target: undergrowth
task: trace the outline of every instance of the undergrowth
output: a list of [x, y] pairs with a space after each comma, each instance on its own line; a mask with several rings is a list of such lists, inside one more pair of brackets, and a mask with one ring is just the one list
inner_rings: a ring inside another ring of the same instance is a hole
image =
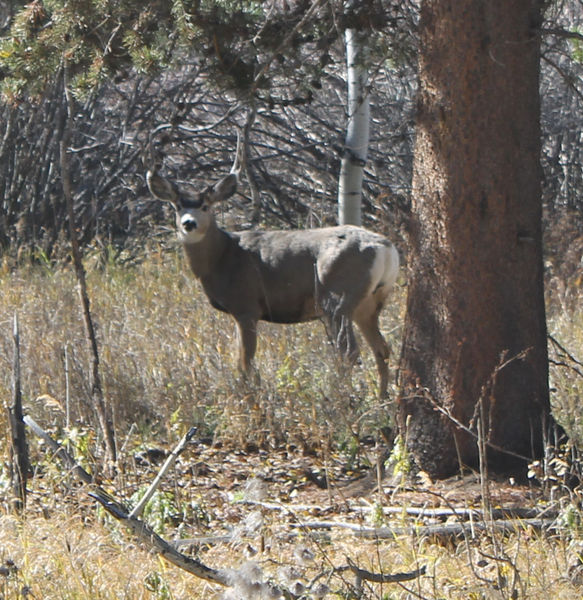
[[[263, 452], [266, 470], [272, 478], [272, 448], [313, 457], [329, 478], [336, 468], [369, 460], [362, 451], [382, 425], [390, 425], [393, 406], [377, 401], [375, 364], [365, 343], [361, 345], [361, 361], [349, 377], [341, 373], [321, 323], [284, 326], [260, 324], [256, 379], [243, 382], [236, 368], [237, 350], [233, 320], [212, 309], [185, 267], [180, 253], [153, 245], [140, 261], [98, 252], [86, 258], [91, 306], [97, 329], [105, 394], [115, 414], [115, 427], [122, 456], [145, 456], [153, 449], [167, 449], [194, 424], [207, 447], [225, 448], [215, 465], [189, 457], [148, 510], [148, 520], [167, 536], [184, 537], [196, 532], [232, 531], [254, 515], [236, 500], [246, 494], [244, 476], [197, 489], [193, 482], [217, 472], [234, 454], [248, 462], [246, 452]], [[365, 584], [361, 597], [385, 600], [460, 598], [548, 598], [580, 598], [582, 522], [578, 492], [568, 488], [566, 479], [557, 468], [551, 483], [561, 492], [559, 524], [551, 535], [520, 527], [509, 534], [487, 535], [455, 543], [414, 535], [384, 540], [356, 540], [350, 535], [335, 533], [314, 542], [300, 535], [290, 543], [281, 542], [282, 515], [265, 513], [243, 543], [197, 545], [193, 551], [210, 564], [280, 580], [285, 569], [304, 582], [349, 558], [363, 568], [380, 573], [427, 567], [427, 575], [408, 584]], [[21, 519], [4, 504], [0, 512], [0, 598], [111, 599], [217, 598], [221, 592], [147, 553], [96, 507], [36, 440], [30, 443], [34, 468], [27, 511]], [[99, 434], [86, 386], [88, 358], [74, 275], [69, 266], [42, 261], [15, 269], [7, 261], [0, 266], [0, 396], [6, 404], [12, 393], [12, 319], [17, 313], [21, 332], [22, 388], [26, 410], [69, 447], [89, 470], [94, 463]], [[575, 443], [580, 443], [583, 430], [581, 419], [583, 324], [581, 310], [548, 303], [553, 411]], [[132, 461], [123, 463], [112, 486], [131, 505], [154, 475], [146, 459], [145, 466]], [[404, 290], [398, 287], [383, 317], [382, 329], [392, 345], [391, 373], [395, 370], [404, 311]], [[305, 476], [285, 462], [276, 499], [293, 499]], [[327, 597], [348, 597], [356, 591], [346, 576], [335, 574], [326, 581]], [[3, 444], [0, 472], [0, 498], [8, 499], [8, 446]], [[298, 543], [309, 544], [312, 562], [298, 564]], [[246, 552], [254, 545], [267, 546], [261, 557], [248, 562]], [[6, 440], [8, 429], [5, 411], [0, 415], [0, 431]], [[346, 497], [330, 493], [330, 505], [346, 503]], [[382, 506], [371, 511], [377, 524], [383, 524]], [[567, 448], [554, 464], [571, 460], [574, 454]], [[392, 459], [406, 466], [408, 457], [393, 452]], [[249, 480], [257, 474], [258, 466], [249, 464]], [[395, 489], [407, 488], [403, 474]], [[309, 518], [309, 512], [293, 516], [296, 521]]]
[[[92, 313], [96, 323], [105, 395], [112, 406], [119, 437], [133, 425], [146, 438], [153, 434], [169, 439], [181, 435], [185, 429], [195, 424], [203, 434], [237, 446], [253, 444], [259, 446], [287, 443], [316, 448], [322, 439], [336, 442], [369, 434], [388, 411], [376, 401], [376, 371], [368, 346], [361, 344], [362, 365], [355, 366], [351, 377], [343, 376], [320, 323], [285, 326], [260, 323], [256, 377], [244, 382], [237, 370], [237, 346], [234, 323], [230, 317], [211, 308], [195, 280], [186, 272], [181, 254], [152, 247], [141, 262], [128, 264], [121, 259], [103, 260], [91, 256], [86, 260]], [[22, 386], [27, 406], [43, 423], [60, 425], [66, 412], [74, 424], [92, 423], [86, 374], [89, 359], [72, 268], [47, 263], [13, 270], [6, 266], [0, 277], [0, 394], [9, 397], [13, 353], [11, 336], [13, 315], [17, 313], [21, 330]], [[393, 348], [397, 347], [403, 293], [397, 290], [384, 327], [391, 335]]]

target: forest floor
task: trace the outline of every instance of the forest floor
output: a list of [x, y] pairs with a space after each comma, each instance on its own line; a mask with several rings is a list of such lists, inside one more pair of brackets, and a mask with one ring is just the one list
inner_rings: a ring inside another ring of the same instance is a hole
[[[325, 461], [296, 450], [239, 451], [199, 441], [192, 443], [179, 458], [144, 515], [144, 520], [186, 555], [193, 556], [211, 568], [230, 571], [234, 586], [225, 590], [191, 576], [155, 557], [147, 543], [139, 541], [110, 518], [87, 496], [85, 486], [76, 485], [51, 458], [35, 475], [24, 520], [6, 512], [0, 519], [0, 593], [4, 584], [4, 598], [246, 598], [277, 598], [267, 581], [300, 597], [427, 598], [548, 598], [552, 586], [552, 598], [580, 598], [581, 551], [566, 517], [571, 500], [566, 496], [551, 498], [538, 483], [518, 484], [509, 479], [489, 479], [486, 489], [476, 472], [433, 483], [425, 477], [384, 479], [379, 492], [376, 469], [365, 467], [375, 455], [361, 457], [361, 467], [347, 468], [347, 456], [329, 455]], [[100, 484], [118, 498], [134, 504], [139, 491], [153, 479], [167, 451], [159, 446], [136, 452], [112, 480], [103, 480]], [[425, 573], [410, 580], [393, 583], [358, 581], [349, 567], [354, 565], [371, 574]]]
[[[6, 261], [0, 267], [0, 391], [5, 403], [11, 397], [14, 313], [18, 313], [21, 329], [22, 389], [26, 411], [72, 451], [82, 465], [98, 474], [102, 488], [131, 507], [154, 478], [161, 461], [190, 426], [198, 425], [200, 438], [183, 452], [143, 514], [143, 519], [183, 553], [230, 574], [232, 586], [225, 588], [199, 579], [165, 561], [104, 512], [38, 439], [29, 437], [32, 467], [26, 511], [20, 517], [10, 506], [8, 443], [3, 445], [0, 472], [0, 599], [108, 600], [231, 599], [277, 598], [279, 589], [289, 598], [440, 599], [540, 598], [571, 599], [583, 596], [581, 489], [572, 482], [581, 465], [577, 450], [583, 431], [581, 407], [583, 327], [579, 288], [549, 285], [549, 342], [553, 412], [573, 442], [531, 469], [524, 482], [467, 472], [441, 482], [410, 472], [406, 454], [396, 446], [380, 486], [375, 430], [390, 425], [392, 407], [377, 400], [374, 362], [365, 348], [349, 382], [339, 376], [321, 324], [290, 328], [261, 326], [257, 361], [262, 380], [251, 392], [238, 379], [231, 321], [210, 308], [186, 272], [180, 255], [161, 248], [148, 251], [148, 262], [90, 254], [86, 260], [92, 310], [97, 326], [104, 390], [114, 410], [120, 457], [115, 476], [104, 476], [99, 429], [87, 394], [87, 350], [74, 275], [68, 266], [47, 263], [17, 269]], [[405, 287], [400, 285], [384, 315], [383, 330], [394, 349], [399, 349]], [[386, 582], [389, 574], [415, 574], [422, 568], [425, 573], [404, 581]], [[5, 411], [0, 416], [0, 431], [7, 440], [8, 424]], [[383, 582], [363, 580], [363, 572], [385, 576]]]

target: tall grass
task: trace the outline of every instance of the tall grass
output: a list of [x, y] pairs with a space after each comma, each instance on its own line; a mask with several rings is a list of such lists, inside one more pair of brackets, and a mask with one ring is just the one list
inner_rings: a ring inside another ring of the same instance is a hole
[[[238, 444], [290, 443], [311, 446], [323, 440], [347, 440], [354, 436], [368, 435], [388, 411], [376, 401], [376, 371], [368, 346], [361, 344], [362, 365], [355, 366], [351, 377], [343, 375], [322, 325], [317, 322], [295, 326], [260, 324], [256, 363], [259, 376], [244, 382], [237, 370], [237, 346], [233, 319], [211, 308], [199, 286], [185, 270], [180, 252], [153, 246], [140, 262], [129, 263], [95, 254], [86, 260], [91, 307], [97, 327], [105, 394], [113, 408], [119, 437], [133, 424], [147, 435], [153, 432], [168, 440], [172, 430], [197, 424], [202, 433]], [[23, 392], [30, 410], [47, 424], [62, 425], [67, 383], [64, 357], [66, 348], [68, 360], [69, 411], [73, 422], [86, 423], [92, 419], [86, 386], [88, 359], [74, 277], [71, 268], [46, 264], [11, 270], [6, 265], [0, 277], [0, 394], [9, 394], [12, 357], [10, 321], [16, 311], [22, 327]], [[397, 349], [403, 298], [403, 292], [397, 288], [383, 326], [393, 346]]]
[[550, 370], [550, 382], [553, 413], [566, 430], [573, 441], [579, 448], [583, 447], [583, 412], [581, 408], [583, 403], [583, 310], [581, 310], [581, 293], [579, 299], [571, 310], [562, 308], [551, 312], [551, 317], [548, 323], [550, 339], [549, 344], [549, 349], [551, 361]]
[[[98, 336], [105, 393], [114, 410], [118, 440], [128, 451], [140, 446], [168, 446], [189, 427], [197, 424], [201, 434], [234, 448], [274, 447], [326, 453], [355, 446], [390, 418], [392, 407], [379, 404], [376, 395], [376, 370], [367, 345], [361, 344], [362, 363], [355, 367], [350, 378], [341, 373], [321, 323], [288, 326], [261, 324], [257, 360], [259, 381], [243, 381], [236, 368], [237, 352], [232, 318], [213, 310], [185, 267], [179, 250], [152, 243], [141, 260], [97, 251], [86, 258], [89, 289]], [[111, 522], [97, 518], [83, 491], [77, 490], [33, 444], [35, 476], [25, 519], [0, 509], [0, 597], [66, 599], [217, 598], [216, 590], [147, 554]], [[333, 534], [329, 541], [313, 546], [317, 562], [303, 570], [306, 579], [331, 564], [346, 564], [346, 555], [368, 570], [390, 572], [412, 569], [427, 563], [429, 575], [406, 586], [370, 586], [363, 597], [383, 599], [428, 598], [548, 598], [576, 598], [580, 596], [576, 581], [569, 577], [574, 555], [570, 544], [580, 536], [577, 527], [552, 537], [521, 529], [493, 540], [485, 536], [466, 543], [452, 544], [411, 536], [380, 542], [356, 540], [343, 534]], [[74, 275], [70, 266], [42, 261], [15, 268], [6, 261], [0, 265], [0, 396], [6, 402], [11, 395], [12, 319], [15, 311], [20, 319], [23, 393], [27, 409], [39, 422], [59, 435], [70, 412], [69, 436], [86, 445], [80, 457], [89, 461], [96, 428], [87, 388], [88, 358]], [[559, 309], [550, 301], [549, 331], [570, 354], [552, 348], [551, 376], [553, 409], [574, 439], [580, 440], [583, 379], [576, 361], [583, 347], [583, 318], [577, 304]], [[397, 288], [383, 317], [382, 329], [393, 347], [392, 373], [399, 349], [405, 290]], [[245, 562], [242, 547], [222, 544], [199, 550], [204, 561], [214, 566], [236, 567]], [[205, 512], [212, 529], [218, 526], [204, 488], [182, 494], [187, 527], [194, 527], [193, 511]], [[267, 573], [276, 578], [280, 565], [294, 565], [293, 545], [278, 541], [259, 559]], [[264, 515], [263, 538], [276, 540], [286, 524], [278, 515]], [[142, 484], [139, 473], [125, 472], [121, 476], [123, 496], [128, 497]], [[6, 470], [0, 467], [0, 495], [5, 495]], [[6, 419], [4, 410], [0, 415], [0, 434], [7, 435]], [[337, 576], [332, 587], [347, 589]]]

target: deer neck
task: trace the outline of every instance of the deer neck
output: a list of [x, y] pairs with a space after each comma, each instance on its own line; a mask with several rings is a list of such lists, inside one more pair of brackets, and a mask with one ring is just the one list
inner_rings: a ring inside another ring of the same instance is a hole
[[214, 220], [209, 227], [205, 236], [201, 241], [194, 243], [183, 243], [184, 251], [190, 268], [197, 278], [203, 279], [214, 272], [217, 264], [226, 250], [229, 238], [228, 234], [217, 226]]

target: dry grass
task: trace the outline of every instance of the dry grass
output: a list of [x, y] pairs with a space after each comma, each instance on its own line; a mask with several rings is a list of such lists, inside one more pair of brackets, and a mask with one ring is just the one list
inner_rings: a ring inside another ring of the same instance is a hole
[[[198, 425], [205, 433], [264, 445], [269, 439], [312, 445], [322, 438], [322, 429], [331, 418], [335, 432], [326, 432], [326, 437], [349, 437], [354, 433], [371, 433], [371, 423], [378, 423], [379, 411], [366, 413], [375, 408], [376, 372], [367, 346], [362, 353], [364, 367], [356, 366], [352, 378], [341, 377], [321, 323], [290, 327], [261, 324], [257, 360], [262, 385], [243, 384], [237, 372], [235, 333], [231, 318], [212, 309], [192, 278], [184, 270], [181, 254], [152, 249], [143, 263], [129, 266], [110, 260], [89, 269], [88, 280], [94, 318], [97, 323], [105, 391], [114, 409], [118, 431], [125, 432], [133, 422], [148, 436], [151, 428], [168, 439], [172, 424]], [[11, 322], [13, 313], [18, 312], [22, 330], [23, 390], [30, 408], [43, 422], [58, 422], [58, 405], [47, 396], [63, 404], [65, 396], [64, 352], [67, 348], [70, 366], [71, 413], [73, 421], [86, 421], [88, 413], [86, 382], [87, 356], [73, 275], [69, 269], [48, 266], [6, 271], [0, 276], [0, 392], [8, 394], [12, 359]], [[387, 315], [386, 329], [390, 331], [395, 348], [403, 294], [396, 293], [396, 305]], [[341, 414], [346, 423], [338, 423], [337, 416]]]
[[[291, 327], [262, 325], [257, 359], [262, 383], [243, 383], [237, 374], [233, 321], [211, 308], [184, 267], [180, 253], [160, 246], [149, 248], [147, 261], [135, 263], [96, 254], [87, 259], [89, 288], [99, 339], [105, 390], [115, 414], [118, 441], [128, 456], [139, 448], [171, 445], [190, 425], [198, 425], [201, 434], [231, 447], [282, 447], [328, 456], [344, 450], [342, 460], [389, 418], [390, 407], [380, 406], [376, 398], [376, 371], [367, 347], [350, 380], [339, 373], [321, 323]], [[100, 517], [81, 489], [72, 488], [35, 441], [31, 446], [36, 471], [26, 516], [19, 520], [6, 507], [0, 511], [0, 598], [90, 599], [215, 598], [222, 592], [151, 556], [109, 521]], [[388, 572], [411, 570], [426, 563], [428, 575], [406, 585], [365, 586], [364, 597], [384, 600], [414, 598], [548, 598], [579, 598], [582, 592], [567, 576], [574, 557], [570, 545], [579, 533], [567, 527], [559, 537], [519, 529], [512, 535], [439, 545], [435, 540], [405, 537], [383, 542], [357, 541], [350, 535], [333, 533], [327, 543], [311, 544], [316, 562], [299, 568], [307, 580], [324, 567], [346, 563], [347, 556], [366, 569]], [[21, 325], [22, 385], [26, 406], [36, 419], [60, 437], [65, 430], [66, 398], [65, 348], [69, 359], [70, 426], [81, 460], [91, 461], [96, 442], [86, 386], [87, 355], [74, 278], [70, 268], [45, 264], [14, 269], [6, 261], [0, 268], [0, 395], [5, 403], [10, 397], [12, 361], [11, 322], [16, 311]], [[560, 420], [577, 440], [583, 431], [579, 408], [583, 390], [583, 380], [566, 357], [552, 370], [553, 404]], [[255, 560], [267, 574], [279, 579], [281, 567], [298, 563], [293, 552], [299, 541], [281, 541], [288, 524], [276, 515], [267, 515], [260, 532], [266, 539], [280, 540]], [[559, 311], [552, 316], [549, 331], [572, 353], [583, 347], [583, 324], [580, 310]], [[243, 546], [219, 544], [199, 549], [201, 559], [209, 565], [236, 568], [246, 562]], [[213, 508], [202, 489], [196, 501], [183, 499], [185, 519], [191, 525], [205, 512], [210, 532], [225, 526], [223, 513]], [[397, 290], [394, 304], [385, 312], [383, 328], [397, 354], [404, 306], [404, 290]], [[113, 483], [127, 499], [149, 476], [129, 470]], [[334, 575], [329, 587], [345, 594], [354, 581]], [[0, 467], [0, 497], [8, 498], [6, 467]], [[0, 431], [6, 439], [5, 412], [0, 417]], [[5, 443], [0, 450], [6, 465], [9, 451]], [[175, 523], [168, 525], [168, 538], [177, 532]], [[232, 510], [226, 495], [221, 510]], [[19, 570], [13, 572], [6, 561], [13, 561]]]
[[[573, 599], [582, 597], [580, 587], [570, 582], [568, 575], [572, 557], [567, 540], [518, 529], [514, 534], [491, 540], [486, 536], [465, 543], [441, 544], [433, 540], [406, 536], [380, 542], [356, 540], [350, 534], [332, 533], [326, 542], [312, 543], [305, 538], [287, 542], [276, 536], [282, 533], [281, 516], [267, 517], [260, 532], [272, 542], [265, 551], [249, 561], [243, 552], [248, 542], [237, 544], [217, 544], [199, 549], [196, 556], [210, 566], [235, 570], [240, 581], [250, 575], [289, 584], [297, 578], [305, 582], [335, 566], [345, 565], [348, 557], [362, 568], [375, 572], [393, 573], [412, 570], [421, 565], [427, 565], [427, 574], [416, 580], [400, 584], [365, 584], [362, 591], [365, 598], [403, 600], [413, 598], [440, 599], [541, 598]], [[8, 514], [0, 518], [0, 534], [2, 541], [0, 565], [12, 560], [19, 570], [0, 579], [0, 594], [5, 598], [16, 599], [22, 597], [62, 600], [69, 599], [105, 600], [116, 599], [208, 599], [221, 597], [223, 590], [199, 580], [147, 553], [109, 522], [83, 518], [79, 512], [59, 510], [47, 518], [30, 514], [23, 520]], [[324, 579], [332, 591], [327, 597], [343, 597], [355, 584], [354, 578], [344, 572]], [[307, 564], [298, 561], [298, 547], [311, 549], [315, 558]], [[227, 592], [226, 598], [264, 598], [247, 593], [237, 597]], [[287, 577], [291, 568], [297, 572], [293, 578]], [[259, 535], [251, 543], [257, 546]]]

